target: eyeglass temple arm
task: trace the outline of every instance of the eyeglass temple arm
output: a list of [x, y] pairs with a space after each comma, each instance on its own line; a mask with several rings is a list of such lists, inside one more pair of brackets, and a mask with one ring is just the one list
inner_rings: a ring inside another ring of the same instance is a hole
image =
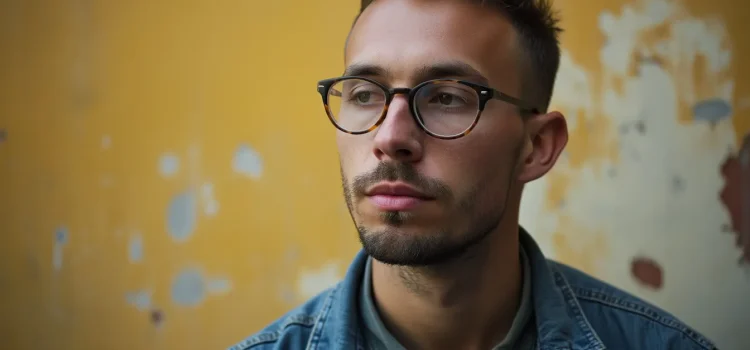
[[524, 112], [534, 114], [538, 114], [539, 110], [535, 107], [534, 107], [519, 99], [508, 95], [493, 89], [492, 91], [493, 95], [492, 98], [500, 100], [512, 104], [520, 108]]

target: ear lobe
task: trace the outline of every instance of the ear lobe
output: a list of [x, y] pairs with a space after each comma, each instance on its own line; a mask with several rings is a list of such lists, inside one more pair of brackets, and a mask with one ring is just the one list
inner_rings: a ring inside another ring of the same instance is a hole
[[521, 170], [519, 174], [519, 181], [526, 183], [537, 179], [544, 175], [553, 167], [568, 141], [568, 135], [567, 124], [564, 117], [560, 112], [554, 111], [542, 115], [538, 115], [533, 117], [527, 121], [527, 130], [528, 134], [526, 151], [524, 153], [524, 162]]

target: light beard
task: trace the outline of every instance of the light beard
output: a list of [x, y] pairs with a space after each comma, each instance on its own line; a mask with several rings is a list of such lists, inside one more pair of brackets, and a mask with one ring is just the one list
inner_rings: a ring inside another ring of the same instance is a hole
[[478, 188], [469, 192], [456, 208], [457, 212], [450, 215], [457, 217], [467, 217], [471, 226], [464, 230], [464, 235], [456, 235], [448, 229], [437, 229], [432, 232], [408, 233], [410, 222], [414, 215], [410, 212], [398, 211], [382, 212], [379, 216], [385, 227], [381, 229], [371, 229], [357, 223], [356, 216], [357, 212], [353, 204], [355, 198], [344, 177], [342, 177], [345, 198], [350, 214], [359, 234], [359, 238], [365, 252], [373, 258], [386, 264], [415, 267], [442, 264], [462, 257], [473, 247], [481, 243], [499, 224], [505, 212], [505, 205], [499, 212], [495, 211], [481, 215], [476, 215]]
[[[434, 180], [422, 177], [411, 167], [403, 164], [393, 165], [380, 164], [374, 172], [354, 178], [354, 186], [350, 186], [343, 172], [343, 166], [341, 172], [342, 184], [345, 200], [352, 219], [357, 229], [364, 251], [373, 258], [386, 264], [401, 266], [418, 267], [437, 265], [460, 259], [486, 239], [500, 224], [505, 215], [511, 193], [516, 166], [520, 156], [523, 144], [519, 143], [514, 151], [507, 185], [501, 201], [490, 203], [479, 202], [480, 186], [476, 186], [460, 199], [455, 207], [446, 214], [454, 218], [466, 218], [467, 227], [447, 228], [436, 228], [431, 232], [408, 232], [413, 213], [398, 211], [380, 213], [380, 217], [385, 227], [380, 229], [369, 228], [357, 222], [357, 213], [354, 203], [358, 198], [363, 198], [364, 187], [385, 179], [393, 181], [406, 178], [409, 183], [419, 184], [419, 188], [428, 188], [440, 193], [447, 203], [451, 203], [453, 199], [457, 199], [448, 187]], [[461, 235], [451, 230], [462, 230]]]
[[[474, 222], [478, 224], [459, 237], [452, 237], [451, 232], [447, 230], [438, 230], [431, 232], [409, 233], [406, 228], [393, 225], [389, 223], [385, 229], [372, 230], [362, 226], [357, 227], [359, 238], [365, 252], [373, 258], [385, 264], [401, 266], [420, 267], [443, 264], [459, 259], [464, 256], [474, 247], [480, 244], [499, 224], [503, 216], [501, 212], [499, 215]], [[402, 213], [387, 213], [380, 216], [388, 216], [391, 223], [396, 219], [403, 223], [408, 221], [401, 218]]]

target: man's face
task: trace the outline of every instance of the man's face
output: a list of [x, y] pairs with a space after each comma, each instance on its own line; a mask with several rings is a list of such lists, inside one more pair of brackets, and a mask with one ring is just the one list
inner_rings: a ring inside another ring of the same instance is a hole
[[[442, 262], [459, 255], [497, 227], [505, 211], [510, 185], [516, 181], [519, 157], [525, 141], [523, 122], [515, 106], [498, 100], [488, 102], [475, 128], [466, 136], [452, 140], [439, 139], [425, 134], [414, 120], [408, 105], [408, 97], [400, 93], [391, 103], [384, 121], [377, 129], [363, 135], [337, 134], [345, 197], [366, 252], [379, 261], [399, 265], [426, 265]], [[424, 81], [439, 78], [455, 78], [487, 85], [507, 94], [520, 96], [520, 78], [515, 33], [509, 22], [493, 9], [458, 1], [400, 1], [378, 0], [362, 14], [350, 35], [345, 58], [347, 69], [366, 66], [372, 68], [355, 73], [375, 80], [390, 88], [413, 87]], [[434, 69], [447, 66], [459, 69]]]

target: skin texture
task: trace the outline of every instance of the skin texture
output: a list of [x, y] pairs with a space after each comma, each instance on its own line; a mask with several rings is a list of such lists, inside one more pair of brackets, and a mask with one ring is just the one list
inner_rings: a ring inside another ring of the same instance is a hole
[[[406, 96], [398, 94], [392, 102], [385, 120], [378, 128], [362, 136], [336, 132], [345, 197], [365, 250], [373, 259], [373, 293], [382, 319], [392, 334], [408, 349], [487, 349], [501, 341], [510, 327], [519, 304], [521, 276], [518, 236], [518, 211], [523, 185], [544, 175], [554, 164], [567, 141], [567, 130], [564, 118], [559, 112], [553, 112], [522, 118], [515, 106], [495, 99], [488, 103], [475, 129], [467, 136], [453, 140], [441, 140], [425, 134], [413, 119]], [[366, 9], [350, 33], [345, 55], [348, 72], [374, 79], [391, 88], [412, 87], [428, 79], [455, 78], [487, 85], [512, 96], [519, 96], [523, 77], [519, 65], [520, 50], [516, 44], [516, 34], [511, 24], [499, 12], [464, 1], [379, 0]], [[408, 210], [397, 212], [386, 212], [377, 207], [365, 193], [374, 186], [385, 182], [406, 184], [433, 197]], [[430, 67], [455, 64], [471, 67], [471, 72], [437, 73]]]

